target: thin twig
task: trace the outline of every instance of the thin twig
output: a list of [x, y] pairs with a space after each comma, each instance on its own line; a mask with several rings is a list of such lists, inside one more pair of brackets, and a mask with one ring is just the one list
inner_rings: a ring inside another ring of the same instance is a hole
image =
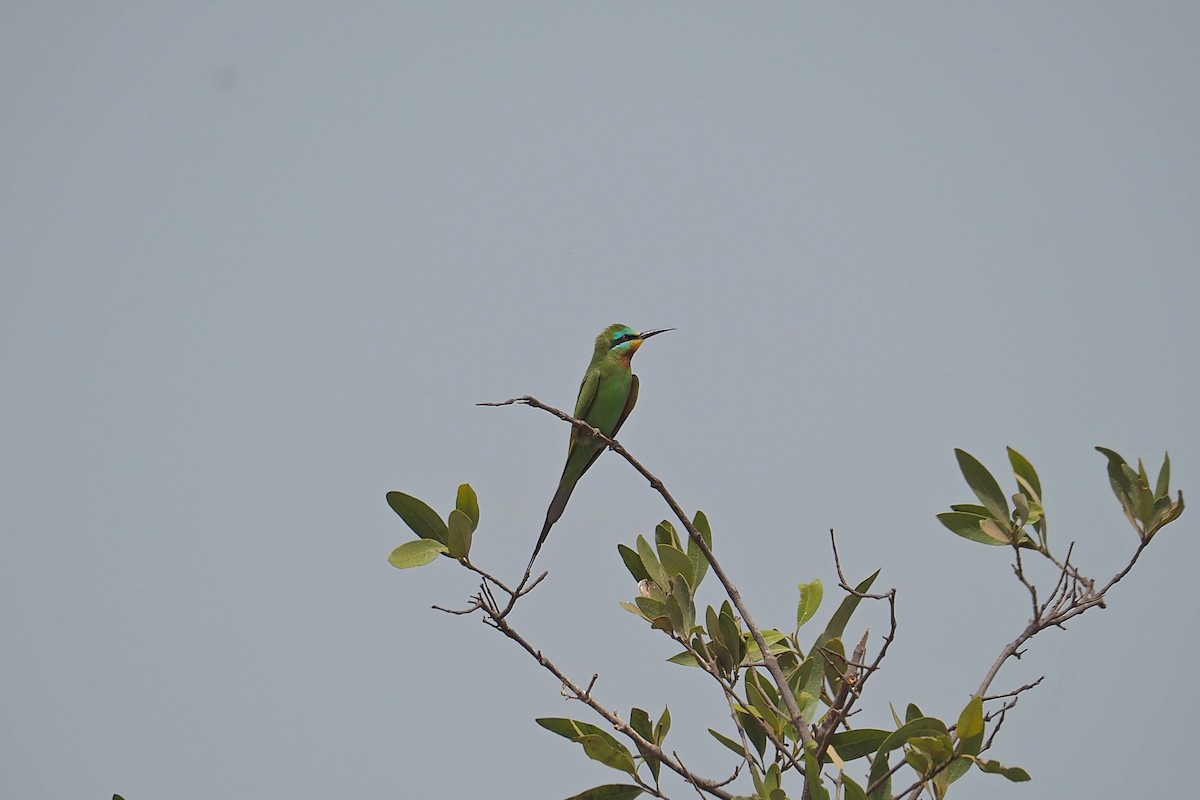
[[1024, 692], [1034, 688], [1043, 682], [1045, 676], [1043, 675], [1031, 683], [1022, 686], [1012, 691], [994, 695], [981, 697], [981, 700], [985, 702], [1008, 697], [1015, 697]]
[[1017, 696], [1013, 696], [1010, 700], [1003, 705], [1001, 709], [986, 716], [985, 717], [985, 723], [990, 721], [992, 718], [996, 718], [996, 723], [992, 731], [983, 745], [980, 749], [980, 754], [990, 749], [1006, 717], [1008, 711], [1015, 707], [1019, 699]]
[[834, 530], [830, 529], [830, 533], [832, 549], [841, 587], [852, 594], [869, 599], [887, 600], [889, 608], [889, 629], [883, 640], [879, 651], [873, 661], [865, 667], [850, 695], [841, 715], [843, 719], [849, 716], [854, 703], [860, 698], [867, 680], [878, 670], [887, 654], [893, 641], [895, 640], [898, 623], [896, 615], [896, 599], [897, 591], [894, 587], [885, 593], [876, 595], [858, 592], [850, 587], [842, 568]]
[[1021, 554], [1021, 549], [1015, 542], [1012, 546], [1014, 551], [1014, 560], [1013, 569], [1016, 576], [1022, 585], [1026, 588], [1030, 595], [1033, 619], [1040, 619], [1041, 614], [1039, 610], [1037, 588], [1025, 576]]
[[1062, 627], [1066, 622], [1096, 606], [1104, 607], [1105, 595], [1130, 572], [1149, 542], [1142, 540], [1123, 569], [1118, 572], [1101, 588], [1097, 590], [1093, 580], [1084, 576], [1070, 565], [1070, 556], [1061, 564], [1054, 560], [1061, 570], [1056, 592], [1061, 588], [1061, 597], [1055, 601], [1052, 609], [1047, 608], [1053, 596], [1042, 607], [1035, 607], [1035, 615], [1016, 638], [1003, 647], [974, 694], [984, 697], [1005, 662], [1012, 657], [1019, 658], [1023, 647], [1027, 641], [1048, 627]]

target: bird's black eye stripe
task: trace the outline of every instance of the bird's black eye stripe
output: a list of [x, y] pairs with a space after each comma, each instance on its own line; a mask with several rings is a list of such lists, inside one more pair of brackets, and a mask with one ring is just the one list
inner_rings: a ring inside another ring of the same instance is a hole
[[638, 335], [631, 333], [626, 333], [617, 338], [614, 342], [613, 346], [617, 346], [626, 342], [636, 339]]

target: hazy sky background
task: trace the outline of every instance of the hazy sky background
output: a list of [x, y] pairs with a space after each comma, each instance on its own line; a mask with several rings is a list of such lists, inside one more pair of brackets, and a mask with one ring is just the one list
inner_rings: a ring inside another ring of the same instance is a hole
[[[532, 722], [537, 715], [593, 717], [512, 644], [475, 621], [429, 610], [465, 602], [475, 583], [449, 561], [398, 573], [385, 557], [411, 534], [383, 503], [386, 490], [403, 489], [447, 512], [459, 482], [472, 482], [483, 504], [475, 559], [508, 577], [520, 573], [561, 469], [568, 428], [541, 411], [473, 405], [527, 393], [569, 409], [597, 332], [609, 323], [675, 328], [637, 355], [642, 399], [620, 439], [715, 527], [716, 549], [764, 625], [794, 622], [795, 584], [820, 576], [836, 600], [826, 530], [837, 528], [849, 573], [900, 588], [900, 636], [857, 724], [886, 724], [888, 701], [954, 719], [1000, 648], [1024, 626], [1028, 605], [1002, 551], [971, 544], [943, 530], [933, 515], [971, 497], [953, 462], [957, 445], [1004, 474], [1006, 443], [1021, 449], [1042, 472], [1053, 544], [1102, 579], [1124, 564], [1136, 541], [1110, 493], [1097, 443], [1154, 463], [1170, 448], [1176, 484], [1200, 497], [1197, 355], [1200, 269], [1200, 6], [1194, 3], [814, 4], [208, 4], [7, 2], [0, 30], [0, 342], [5, 396], [0, 459], [0, 795], [24, 800], [393, 797], [561, 798], [620, 777]], [[1103, 610], [1041, 638], [997, 680], [997, 690], [1048, 675], [1010, 717], [991, 755], [1030, 770], [1032, 785], [974, 773], [957, 792], [975, 798], [1175, 796], [1193, 773], [1199, 646], [1197, 511], [1189, 511], [1157, 541]], [[616, 606], [636, 591], [614, 551], [667, 513], [642, 480], [609, 454], [585, 478], [542, 555], [551, 577], [513, 616], [520, 630], [615, 708], [672, 706], [672, 747], [704, 773], [726, 776], [734, 762], [704, 728], [730, 728], [704, 675], [663, 663], [676, 649]]]

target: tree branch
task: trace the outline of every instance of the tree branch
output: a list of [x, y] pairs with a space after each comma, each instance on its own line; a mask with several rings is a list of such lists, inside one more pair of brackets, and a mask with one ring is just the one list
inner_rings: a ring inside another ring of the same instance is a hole
[[[1030, 588], [1034, 601], [1034, 614], [1020, 634], [1004, 647], [984, 677], [975, 694], [984, 697], [1006, 660], [1012, 657], [1020, 657], [1021, 649], [1028, 640], [1049, 627], [1062, 627], [1064, 623], [1096, 606], [1104, 607], [1105, 595], [1130, 572], [1149, 543], [1147, 540], [1140, 540], [1127, 565], [1113, 576], [1104, 586], [1097, 590], [1092, 579], [1086, 577], [1070, 564], [1070, 556], [1062, 563], [1051, 559], [1060, 569], [1059, 579], [1050, 597], [1040, 606], [1036, 605], [1036, 592]], [[1026, 587], [1030, 586], [1019, 566], [1013, 566], [1018, 578]]]
[[594, 676], [586, 689], [572, 680], [540, 651], [535, 648], [507, 623], [494, 599], [480, 594], [473, 599], [486, 615], [484, 621], [516, 643], [559, 680], [572, 696], [590, 707], [611, 724], [617, 730], [696, 788], [722, 800], [733, 800], [734, 795], [723, 789], [719, 782], [694, 774], [677, 759], [666, 753], [655, 743], [645, 739], [617, 714], [599, 703], [591, 693], [595, 680]]
[[704, 555], [763, 654], [764, 665], [770, 673], [786, 706], [790, 720], [804, 743], [814, 741], [811, 726], [802, 713], [776, 657], [772, 654], [760, 629], [753, 619], [737, 587], [724, 571], [690, 518], [666, 488], [662, 480], [648, 470], [616, 440], [606, 436], [594, 427], [532, 397], [527, 395], [503, 401], [477, 404], [483, 406], [501, 406], [515, 404], [529, 405], [552, 414], [600, 440], [629, 463], [662, 497]]

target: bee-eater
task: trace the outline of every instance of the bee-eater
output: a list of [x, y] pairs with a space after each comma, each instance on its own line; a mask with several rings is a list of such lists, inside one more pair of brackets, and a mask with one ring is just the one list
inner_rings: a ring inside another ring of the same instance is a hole
[[[623, 324], [612, 324], [596, 337], [593, 357], [582, 381], [573, 417], [588, 423], [610, 438], [615, 436], [636, 404], [639, 390], [639, 379], [631, 370], [631, 358], [646, 339], [672, 329], [658, 329], [640, 333]], [[566, 463], [556, 492], [549, 506], [541, 533], [527, 569], [531, 568], [552, 526], [562, 515], [569, 498], [577, 483], [607, 446], [603, 442], [573, 426], [571, 432]]]

